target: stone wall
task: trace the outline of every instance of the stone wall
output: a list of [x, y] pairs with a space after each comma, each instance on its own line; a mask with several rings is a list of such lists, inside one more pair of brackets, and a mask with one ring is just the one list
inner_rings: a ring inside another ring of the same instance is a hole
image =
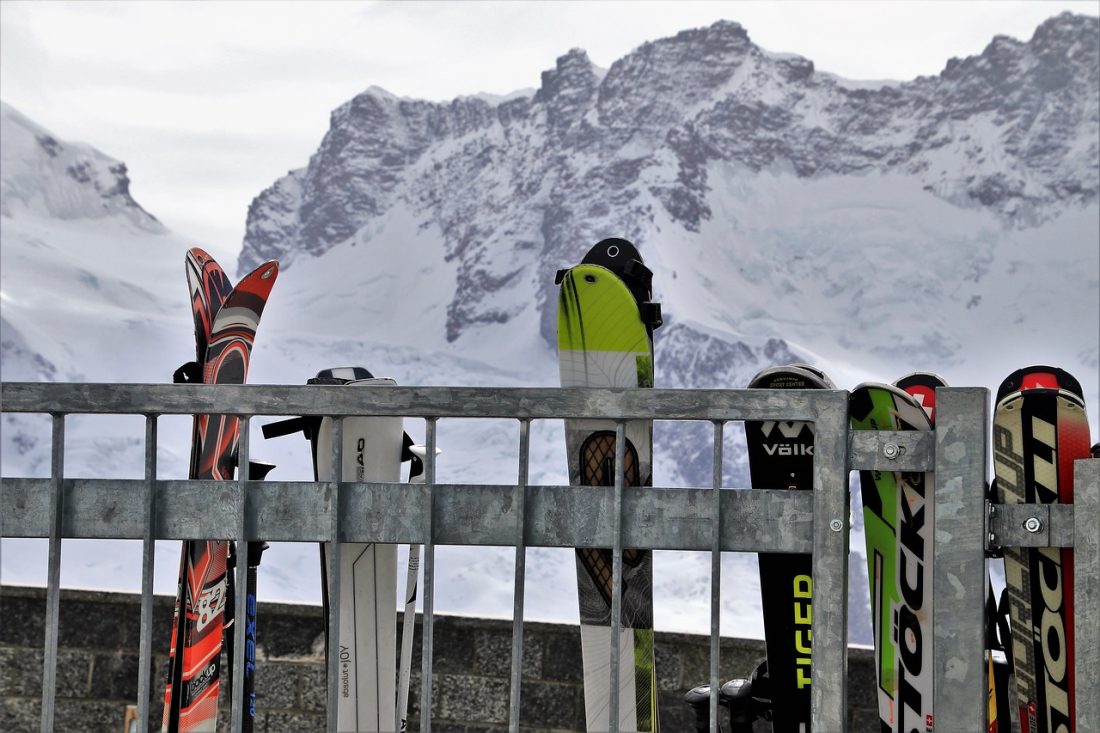
[[[63, 590], [60, 607], [56, 730], [122, 732], [126, 706], [136, 702], [141, 598], [132, 594]], [[437, 615], [435, 621], [433, 679], [433, 732], [438, 733], [502, 733], [507, 730], [511, 637], [511, 621]], [[261, 602], [258, 614], [257, 733], [323, 731], [325, 709], [323, 627], [320, 607]], [[525, 624], [521, 718], [523, 730], [538, 733], [584, 731], [579, 632], [577, 626], [529, 622]], [[39, 726], [45, 606], [45, 589], [5, 586], [0, 589], [0, 731], [37, 731]], [[662, 731], [688, 733], [693, 730], [690, 711], [683, 702], [684, 692], [709, 678], [709, 638], [701, 635], [658, 633], [656, 649]], [[868, 650], [853, 649], [850, 654], [849, 691], [850, 731], [878, 732], [874, 703], [872, 655]], [[158, 729], [173, 598], [158, 595], [154, 600], [153, 730]], [[722, 638], [720, 679], [747, 675], [764, 652], [760, 641]], [[418, 730], [420, 675], [420, 621], [418, 617], [410, 698], [413, 715], [411, 730]]]

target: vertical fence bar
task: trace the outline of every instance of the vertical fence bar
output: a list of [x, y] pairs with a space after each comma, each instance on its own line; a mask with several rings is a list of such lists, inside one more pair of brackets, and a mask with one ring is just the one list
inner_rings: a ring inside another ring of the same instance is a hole
[[43, 665], [42, 692], [41, 728], [43, 733], [52, 733], [54, 726], [54, 710], [58, 646], [60, 585], [61, 538], [64, 498], [63, 492], [65, 414], [53, 414], [52, 425], [51, 486], [49, 502], [49, 531], [48, 574]]
[[145, 438], [145, 475], [146, 493], [144, 511], [143, 547], [138, 680], [138, 730], [147, 732], [151, 692], [153, 585], [155, 552], [156, 520], [157, 433], [158, 424], [156, 415], [147, 415]]
[[620, 646], [622, 630], [621, 616], [622, 602], [622, 518], [623, 486], [625, 482], [625, 422], [616, 421], [613, 527], [613, 546], [612, 550], [613, 564], [611, 619], [609, 724], [609, 733], [618, 733], [620, 722], [620, 692], [621, 654]]
[[517, 516], [515, 562], [514, 597], [511, 672], [511, 690], [509, 708], [509, 730], [513, 733], [518, 733], [520, 722], [521, 689], [523, 648], [523, 619], [525, 588], [526, 526], [525, 496], [529, 477], [530, 420], [522, 418], [519, 422], [519, 456], [518, 475], [514, 501]]
[[933, 704], [936, 729], [948, 731], [985, 730], [987, 687], [985, 656], [985, 589], [988, 583], [985, 556], [985, 484], [988, 478], [987, 440], [989, 435], [989, 394], [987, 390], [974, 388], [952, 389], [937, 389], [935, 442], [934, 541], [933, 595], [934, 601], [934, 671]]
[[238, 422], [238, 461], [237, 474], [239, 491], [236, 536], [235, 598], [234, 603], [233, 640], [234, 658], [232, 662], [232, 698], [231, 702], [232, 730], [238, 733], [243, 730], [246, 702], [244, 684], [245, 660], [249, 657], [245, 648], [247, 627], [248, 577], [247, 506], [247, 496], [250, 453], [249, 448], [249, 417], [241, 416]]
[[811, 722], [814, 733], [847, 733], [847, 589], [849, 538], [849, 518], [847, 452], [848, 425], [846, 392], [835, 391], [821, 398], [822, 405], [815, 419], [812, 582]]
[[423, 550], [424, 589], [422, 636], [421, 720], [420, 725], [421, 733], [430, 733], [432, 714], [432, 666], [434, 611], [434, 539], [433, 534], [434, 490], [436, 479], [436, 438], [437, 418], [431, 417], [426, 419], [425, 485], [427, 494], [427, 501]]
[[711, 601], [710, 644], [710, 688], [709, 715], [711, 733], [720, 733], [718, 718], [719, 670], [720, 656], [720, 609], [721, 587], [721, 532], [722, 528], [721, 507], [721, 489], [723, 470], [723, 436], [724, 422], [714, 420], [713, 470], [712, 485], [713, 492], [712, 515]]
[[1100, 731], [1100, 682], [1096, 672], [1100, 667], [1100, 646], [1095, 639], [1100, 625], [1100, 502], [1100, 458], [1075, 461], [1074, 502], [1074, 582], [1075, 691], [1077, 731]]
[[333, 417], [332, 436], [333, 454], [330, 458], [332, 485], [330, 532], [331, 540], [326, 551], [328, 595], [327, 684], [327, 721], [326, 726], [328, 733], [337, 733], [338, 725], [340, 650], [341, 563], [340, 539], [341, 485], [343, 478], [343, 417]]

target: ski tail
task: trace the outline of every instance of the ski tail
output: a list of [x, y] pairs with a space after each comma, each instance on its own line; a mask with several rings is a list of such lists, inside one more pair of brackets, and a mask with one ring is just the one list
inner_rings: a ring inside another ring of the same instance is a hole
[[[933, 625], [932, 597], [934, 518], [933, 510], [934, 474], [919, 472], [860, 471], [860, 488], [863, 501], [874, 638], [879, 715], [884, 732], [935, 727], [932, 705], [932, 667]], [[850, 395], [849, 414], [853, 430], [931, 430], [930, 413], [907, 392], [892, 385], [868, 383], [860, 385]]]
[[215, 316], [233, 288], [226, 274], [219, 264], [205, 251], [197, 247], [189, 250], [185, 259], [185, 270], [191, 299], [196, 341], [196, 360], [204, 361]]
[[[1014, 639], [1012, 649], [1021, 729], [1027, 733], [1051, 733], [1076, 731], [1074, 685], [1075, 640], [1073, 633], [1073, 554], [1070, 548], [1004, 548], [1009, 611]], [[1073, 461], [1090, 456], [1089, 429], [1079, 382], [1062, 370], [1047, 366], [1034, 366], [1014, 371], [999, 388], [993, 423], [993, 454], [998, 498], [1005, 503], [1073, 503]]]
[[[628, 388], [649, 388], [654, 384], [652, 332], [662, 324], [659, 305], [652, 302], [652, 276], [634, 245], [624, 239], [605, 239], [595, 244], [579, 265], [557, 272], [559, 366], [562, 386]], [[620, 690], [619, 725], [623, 730], [659, 731], [653, 640], [652, 579], [652, 552], [625, 548], [621, 588], [622, 614], [612, 620], [610, 599], [615, 591], [611, 574], [613, 550], [605, 548], [581, 548], [576, 554], [586, 722], [590, 730], [607, 730], [612, 685]], [[615, 483], [615, 423], [607, 420], [566, 420], [565, 428], [570, 481], [574, 485], [606, 486]], [[624, 485], [640, 487], [652, 485], [652, 422], [637, 419], [624, 425]], [[613, 648], [618, 647], [619, 679], [611, 680], [610, 663]], [[613, 638], [613, 627], [619, 626], [618, 638]]]
[[[175, 383], [196, 383], [202, 381], [202, 368], [213, 325], [214, 318], [233, 287], [221, 266], [201, 248], [196, 247], [189, 250], [185, 257], [185, 272], [192, 309], [196, 347], [196, 361], [185, 364], [172, 376]], [[182, 647], [186, 614], [182, 611], [185, 601], [187, 558], [193, 551], [189, 541], [183, 541], [168, 660], [165, 678], [165, 693], [162, 721], [162, 731], [177, 731], [179, 727], [179, 715], [182, 692]], [[198, 415], [193, 420], [189, 479], [197, 477], [202, 438]]]
[[[408, 645], [408, 659], [402, 649], [402, 668], [396, 666], [396, 546], [379, 544], [343, 543], [335, 546], [319, 543], [324, 615], [329, 619], [334, 603], [340, 608], [340, 640], [348, 655], [344, 669], [346, 682], [338, 699], [338, 727], [343, 730], [403, 730], [407, 722], [407, 701], [411, 660], [418, 554], [410, 550], [410, 562], [404, 646]], [[345, 417], [343, 423], [343, 477], [345, 481], [396, 482], [401, 462], [411, 462], [409, 483], [423, 482], [423, 449], [402, 429], [402, 418], [380, 417]], [[301, 432], [310, 444], [315, 481], [333, 480], [332, 465], [324, 458], [333, 454], [333, 421], [329, 418], [310, 416], [285, 419], [261, 426], [266, 439]], [[363, 367], [339, 367], [319, 371], [307, 384], [318, 386], [390, 386], [394, 380], [375, 377]], [[331, 596], [327, 573], [334, 553], [339, 553], [341, 598]], [[326, 664], [328, 660], [328, 626], [326, 622]], [[394, 683], [399, 677], [400, 697]]]
[[[176, 644], [178, 676], [174, 679], [171, 700], [166, 700], [167, 730], [184, 732], [213, 730], [216, 724], [221, 668], [220, 655], [222, 647], [227, 585], [228, 542], [221, 540], [185, 541], [184, 558], [183, 607]], [[267, 262], [248, 275], [226, 295], [210, 322], [205, 357], [202, 362], [203, 382], [209, 384], [243, 384], [246, 380], [250, 357], [260, 317], [278, 274], [278, 262]], [[192, 470], [192, 478], [203, 480], [230, 480], [234, 476], [239, 422], [238, 417], [223, 415], [199, 415], [197, 419], [199, 442], [198, 459]], [[212, 271], [208, 264], [204, 271]]]
[[[806, 733], [810, 730], [812, 583], [812, 556], [808, 554], [759, 553], [758, 558], [767, 655], [766, 667], [777, 696], [783, 703], [774, 710], [772, 723], [775, 733]], [[809, 422], [745, 421], [751, 485], [758, 489], [812, 490], [813, 481], [814, 425]], [[834, 385], [823, 372], [807, 365], [796, 364], [765, 369], [752, 378], [748, 386], [753, 389], [834, 389]]]

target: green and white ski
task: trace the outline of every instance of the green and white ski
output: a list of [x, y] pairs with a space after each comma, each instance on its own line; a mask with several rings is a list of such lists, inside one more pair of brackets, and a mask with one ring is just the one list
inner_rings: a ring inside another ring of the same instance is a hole
[[[562, 387], [650, 388], [653, 384], [652, 329], [660, 324], [659, 307], [649, 301], [651, 276], [633, 245], [622, 239], [606, 239], [597, 244], [578, 266], [559, 272], [558, 346]], [[619, 646], [620, 730], [655, 732], [659, 730], [653, 638], [652, 586], [652, 551], [626, 548], [623, 552], [621, 632], [618, 639], [611, 639], [612, 550], [604, 548], [578, 548], [577, 563], [586, 717], [588, 731], [608, 730], [611, 683], [610, 664], [612, 642]], [[571, 485], [610, 486], [615, 483], [616, 425], [611, 420], [567, 420], [565, 427]], [[625, 424], [624, 486], [652, 486], [652, 421], [631, 421]]]
[[[878, 707], [883, 732], [933, 731], [933, 625], [932, 586], [934, 526], [933, 500], [934, 476], [931, 472], [860, 471], [875, 648]], [[914, 397], [898, 387], [868, 382], [857, 387], [850, 395], [849, 416], [854, 430], [932, 430], [930, 414]]]

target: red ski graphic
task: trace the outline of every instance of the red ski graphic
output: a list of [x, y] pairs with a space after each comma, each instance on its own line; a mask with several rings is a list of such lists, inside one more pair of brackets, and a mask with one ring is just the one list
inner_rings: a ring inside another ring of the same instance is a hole
[[[185, 612], [179, 615], [179, 596], [174, 627], [162, 730], [171, 732], [215, 731], [219, 685], [223, 619], [226, 600], [226, 562], [229, 542], [218, 540], [185, 541], [179, 592]], [[200, 356], [204, 384], [244, 384], [250, 356], [259, 320], [278, 273], [278, 263], [268, 262], [245, 277], [237, 287], [224, 294], [227, 282], [221, 269], [206, 253], [196, 249], [188, 252], [187, 269], [195, 316], [197, 348], [204, 348]], [[196, 417], [196, 429], [192, 455], [191, 479], [232, 480], [239, 424], [237, 417], [222, 415], [201, 415]]]
[[[1073, 583], [1073, 552], [1068, 547], [1008, 548], [1004, 551], [1021, 733], [1072, 733], [1076, 730], [1074, 688]], [[993, 427], [993, 453], [999, 499], [1006, 503], [1073, 503], [1073, 462], [1089, 456], [1089, 430], [1079, 383], [1064, 371], [1048, 367], [1032, 367], [1012, 373], [999, 388]]]

